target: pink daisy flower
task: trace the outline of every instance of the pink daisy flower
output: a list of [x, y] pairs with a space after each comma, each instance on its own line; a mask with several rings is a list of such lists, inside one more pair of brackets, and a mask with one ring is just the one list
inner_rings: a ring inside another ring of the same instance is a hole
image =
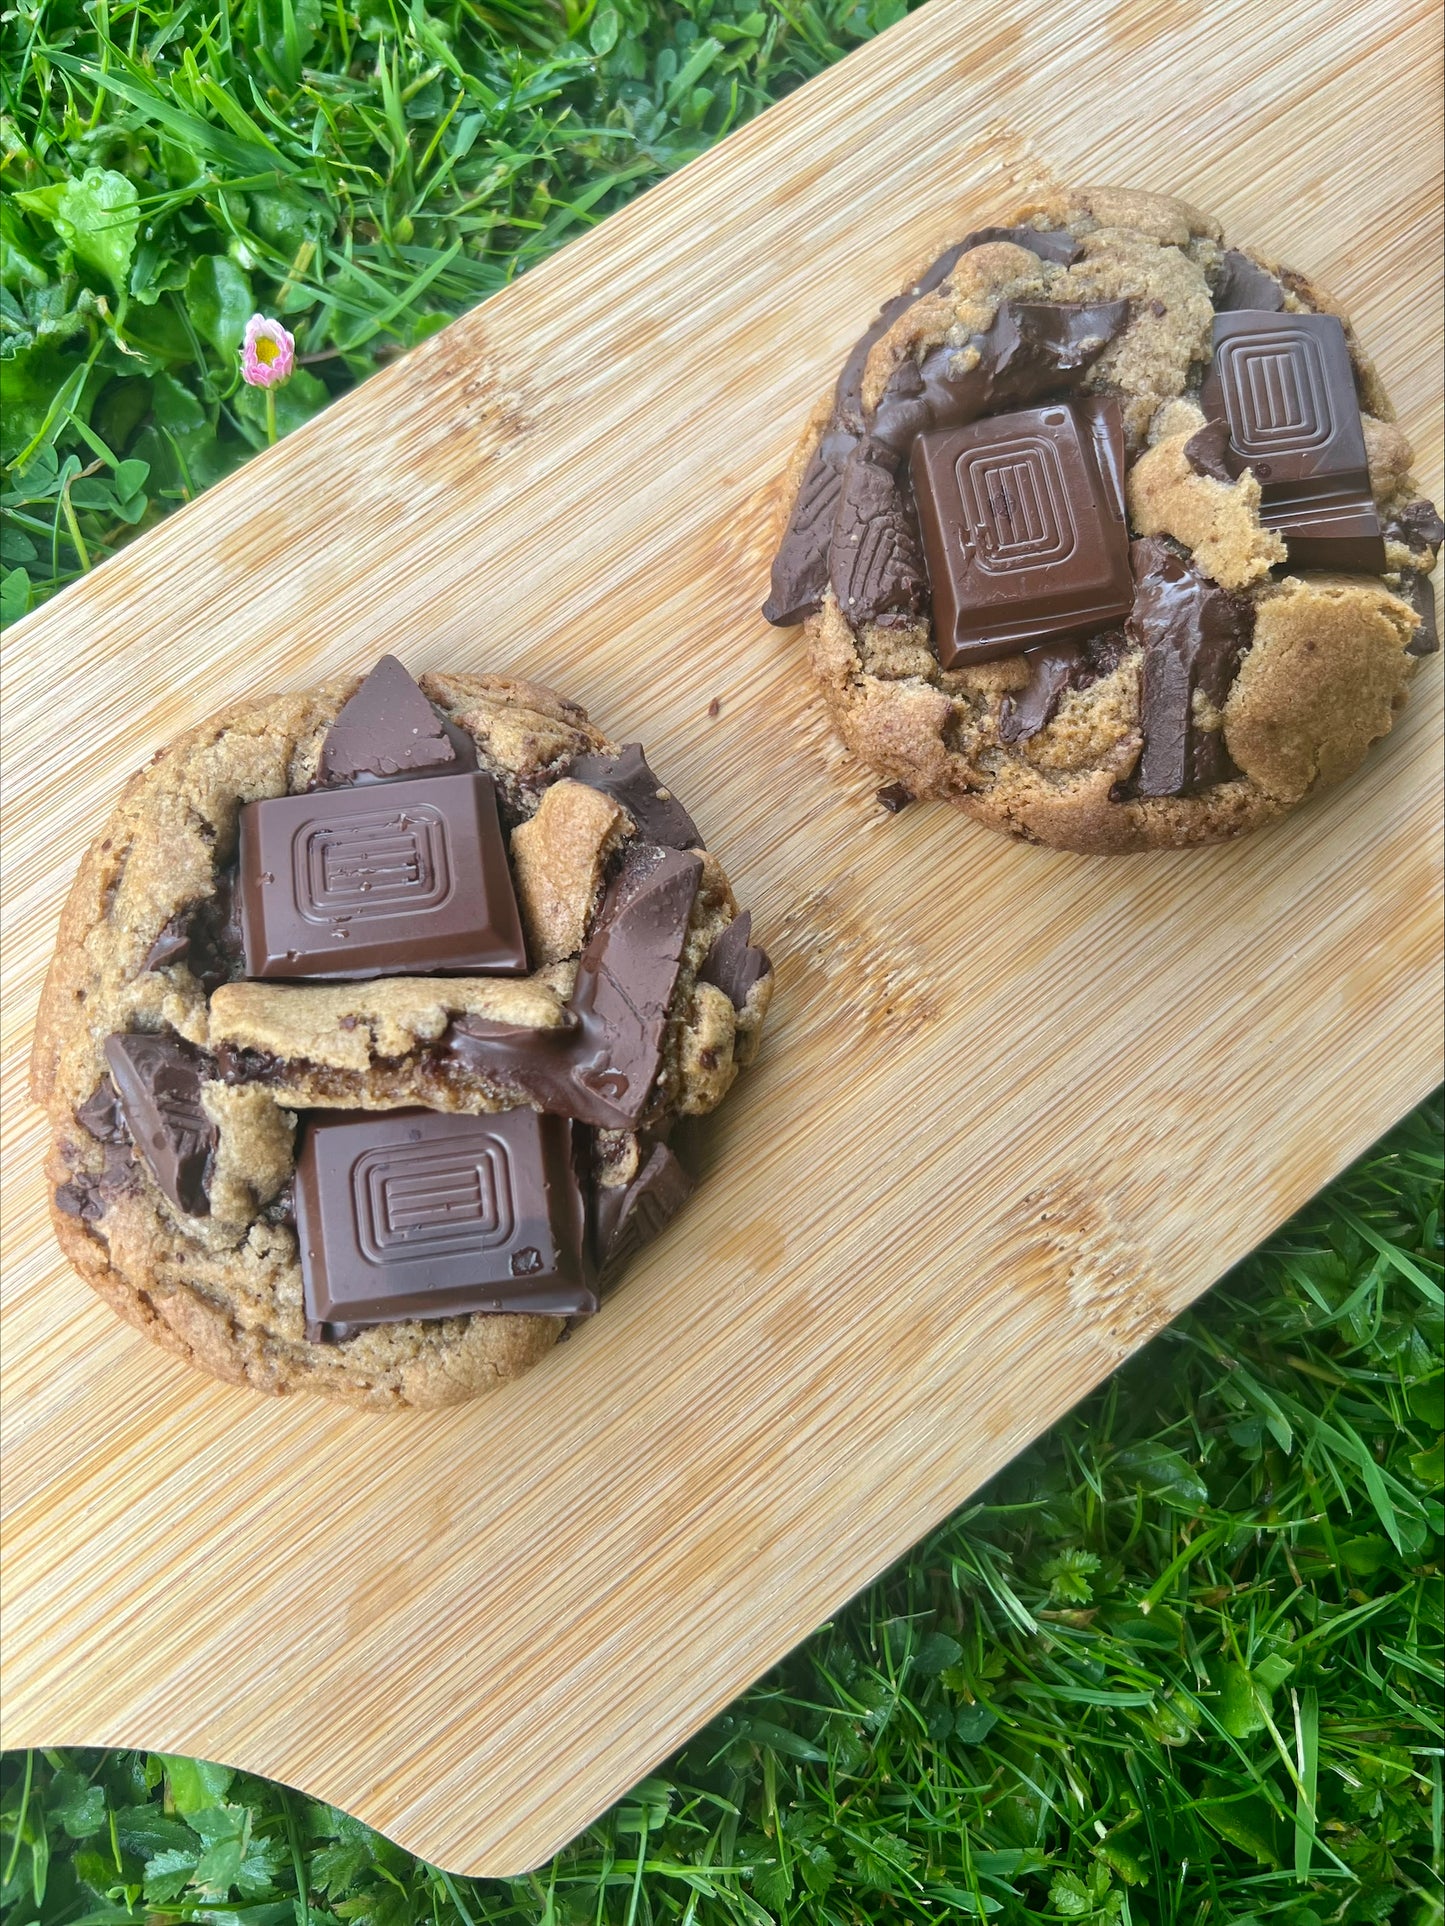
[[252, 316], [245, 329], [241, 350], [242, 378], [249, 385], [266, 389], [277, 387], [289, 379], [295, 368], [295, 344], [293, 335], [277, 321], [257, 313]]

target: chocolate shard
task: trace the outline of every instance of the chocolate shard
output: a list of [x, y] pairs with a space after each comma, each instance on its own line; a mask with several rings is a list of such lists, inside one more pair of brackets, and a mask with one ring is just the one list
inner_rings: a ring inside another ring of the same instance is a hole
[[885, 613], [915, 617], [925, 605], [926, 585], [914, 514], [897, 472], [896, 459], [871, 440], [863, 440], [850, 456], [844, 477], [828, 558], [830, 580], [844, 616], [853, 624], [876, 620]]
[[859, 440], [858, 434], [836, 426], [824, 433], [804, 475], [789, 523], [772, 565], [770, 593], [761, 613], [775, 626], [793, 626], [821, 608], [828, 581], [827, 557], [847, 459]]
[[565, 1027], [537, 1032], [469, 1016], [452, 1024], [443, 1038], [442, 1052], [459, 1066], [507, 1085], [541, 1110], [602, 1128], [633, 1130], [643, 1121], [660, 1065], [668, 1010], [677, 979], [690, 915], [703, 868], [698, 855], [636, 842], [628, 847], [580, 960]]
[[1069, 265], [1080, 255], [1079, 243], [1066, 231], [992, 227], [973, 232], [941, 254], [909, 289], [889, 300], [852, 349], [836, 382], [833, 416], [806, 471], [787, 528], [772, 566], [770, 593], [761, 613], [776, 626], [790, 626], [821, 610], [829, 578], [828, 555], [846, 464], [864, 429], [862, 386], [868, 355], [885, 333], [917, 300], [941, 286], [964, 253], [987, 242], [1012, 241], [1059, 265]]
[[901, 782], [893, 781], [880, 786], [876, 792], [876, 797], [881, 806], [889, 813], [894, 814], [900, 813], [915, 800], [911, 792]]
[[642, 841], [680, 849], [702, 847], [702, 838], [688, 812], [648, 766], [641, 743], [626, 744], [617, 758], [585, 753], [574, 761], [566, 773], [573, 779], [603, 792], [622, 805], [633, 818]]
[[1429, 500], [1421, 498], [1406, 504], [1394, 513], [1384, 527], [1386, 536], [1404, 544], [1416, 553], [1437, 552], [1445, 541], [1445, 524], [1436, 508]]
[[243, 943], [240, 906], [236, 890], [237, 870], [234, 864], [218, 872], [212, 896], [184, 906], [164, 925], [145, 959], [145, 969], [156, 970], [184, 961], [208, 996], [222, 983], [232, 980], [241, 973]]
[[385, 654], [338, 713], [322, 745], [316, 778], [318, 786], [389, 781], [412, 776], [436, 776], [477, 770], [476, 745], [466, 733], [440, 714], [397, 658]]
[[118, 1032], [105, 1040], [105, 1055], [116, 1090], [120, 1110], [134, 1147], [161, 1191], [177, 1210], [192, 1217], [209, 1215], [208, 1183], [218, 1133], [202, 1107], [203, 1059], [194, 1047], [176, 1036]]
[[1440, 643], [1433, 582], [1429, 576], [1415, 571], [1402, 571], [1401, 587], [1397, 592], [1414, 610], [1420, 618], [1420, 625], [1406, 648], [1405, 653], [1413, 657], [1423, 657], [1439, 651]]
[[1128, 613], [1134, 598], [1123, 496], [1124, 433], [1117, 402], [1096, 397], [997, 415], [923, 436], [912, 447], [912, 474], [932, 593], [934, 650], [945, 669], [995, 660], [1042, 644], [1076, 639], [1114, 625]]
[[380, 1113], [312, 1113], [307, 1123], [297, 1166], [295, 1204], [308, 1339], [314, 1342], [343, 1341], [365, 1326], [408, 1320], [517, 1312], [566, 1317], [595, 1311], [597, 1301], [586, 1236], [586, 1209], [571, 1122], [523, 1109], [476, 1117], [412, 1109]]
[[751, 912], [745, 911], [738, 915], [713, 942], [698, 972], [699, 981], [710, 983], [723, 990], [739, 1013], [744, 1009], [749, 994], [758, 981], [772, 970], [772, 965], [766, 951], [750, 943]]
[[1130, 640], [1143, 650], [1141, 681], [1141, 726], [1144, 742], [1132, 789], [1140, 796], [1184, 795], [1234, 776], [1221, 729], [1201, 726], [1211, 710], [1218, 715], [1231, 688], [1241, 655], [1253, 637], [1253, 606], [1247, 597], [1231, 594], [1212, 583], [1161, 538], [1150, 538], [1134, 543], [1133, 559], [1138, 592], [1125, 629]]
[[1241, 250], [1227, 248], [1222, 256], [1219, 279], [1212, 298], [1216, 312], [1247, 310], [1278, 312], [1284, 310], [1286, 290], [1278, 280]]
[[1232, 486], [1238, 477], [1228, 466], [1225, 453], [1229, 439], [1229, 429], [1226, 420], [1209, 421], [1186, 442], [1184, 449], [1185, 458], [1196, 473]]
[[1260, 521], [1284, 537], [1292, 565], [1380, 573], [1385, 567], [1384, 541], [1370, 486], [1362, 422], [1348, 345], [1341, 322], [1334, 315], [1242, 311], [1215, 314], [1213, 363], [1200, 395], [1206, 417], [1228, 421], [1229, 439], [1224, 452], [1225, 466], [1234, 477], [1251, 469], [1261, 484]]
[[93, 1224], [102, 1220], [113, 1201], [135, 1186], [135, 1164], [130, 1144], [106, 1143], [103, 1168], [99, 1174], [79, 1170], [67, 1182], [56, 1187], [54, 1197], [55, 1207], [65, 1215]]
[[88, 1134], [102, 1142], [117, 1143], [126, 1141], [126, 1133], [115, 1086], [109, 1076], [102, 1076], [90, 1096], [75, 1111], [75, 1117]]
[[523, 931], [502, 836], [493, 781], [484, 773], [316, 791], [247, 803], [240, 812], [240, 894], [247, 975], [258, 978], [355, 979], [394, 974], [480, 971], [519, 975], [527, 969]]
[[594, 1246], [599, 1270], [605, 1275], [618, 1271], [665, 1228], [696, 1187], [668, 1145], [657, 1143], [630, 1185], [597, 1188], [594, 1201]]
[[1002, 702], [998, 730], [1000, 741], [1012, 744], [1032, 738], [1051, 723], [1066, 691], [1083, 685], [1089, 674], [1082, 644], [1064, 644], [1052, 647], [1039, 647], [1025, 651], [1025, 660], [1029, 663], [1030, 680], [1022, 690], [1006, 696]]

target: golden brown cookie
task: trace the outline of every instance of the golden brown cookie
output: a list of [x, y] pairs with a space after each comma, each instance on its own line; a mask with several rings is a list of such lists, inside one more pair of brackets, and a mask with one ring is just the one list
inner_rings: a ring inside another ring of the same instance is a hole
[[1270, 821], [1319, 783], [1346, 777], [1390, 726], [1420, 657], [1438, 648], [1432, 572], [1445, 529], [1409, 473], [1411, 449], [1347, 320], [1305, 276], [1226, 243], [1217, 223], [1182, 200], [1104, 188], [1042, 192], [1003, 223], [950, 246], [879, 313], [808, 423], [786, 475], [766, 617], [781, 627], [802, 623], [813, 673], [844, 740], [883, 779], [891, 808], [906, 798], [948, 798], [988, 825], [1066, 849], [1107, 852], [1221, 840]]
[[[667, 1139], [676, 1120], [713, 1109], [756, 1050], [774, 979], [716, 859], [636, 746], [609, 743], [576, 704], [517, 678], [433, 672], [415, 684], [390, 657], [369, 677], [240, 702], [178, 738], [131, 779], [84, 860], [65, 908], [38, 1019], [31, 1088], [50, 1116], [54, 1228], [65, 1255], [117, 1312], [153, 1339], [222, 1379], [275, 1393], [305, 1390], [370, 1405], [428, 1407], [465, 1400], [528, 1369], [692, 1188]], [[471, 879], [469, 856], [492, 849], [493, 868]], [[344, 1184], [327, 1170], [355, 1139]]]

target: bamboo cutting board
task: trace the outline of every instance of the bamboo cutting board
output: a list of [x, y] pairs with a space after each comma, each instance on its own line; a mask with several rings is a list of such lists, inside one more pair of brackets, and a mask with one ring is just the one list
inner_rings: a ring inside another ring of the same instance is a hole
[[[1097, 863], [1006, 842], [933, 805], [887, 819], [819, 721], [790, 639], [761, 624], [771, 496], [801, 417], [874, 306], [934, 244], [998, 215], [1037, 154], [1063, 175], [1176, 189], [1336, 288], [1377, 356], [1439, 496], [1435, 6], [1395, 0], [934, 3], [394, 367], [13, 631], [9, 640], [7, 1466], [6, 1743], [135, 1743], [259, 1769], [347, 1807], [436, 1862], [511, 1874], [547, 1856], [1200, 1292], [1438, 1080], [1440, 666], [1425, 663], [1406, 719], [1356, 782], [1238, 847]], [[121, 778], [167, 737], [242, 691], [366, 667], [386, 647], [411, 664], [519, 669], [581, 698], [615, 737], [642, 737], [724, 857], [781, 977], [765, 1054], [707, 1131], [705, 1186], [600, 1317], [520, 1384], [442, 1415], [383, 1416], [260, 1398], [198, 1377], [118, 1324], [56, 1258], [37, 1174], [42, 1130], [19, 1091], [32, 1007], [69, 875]]]

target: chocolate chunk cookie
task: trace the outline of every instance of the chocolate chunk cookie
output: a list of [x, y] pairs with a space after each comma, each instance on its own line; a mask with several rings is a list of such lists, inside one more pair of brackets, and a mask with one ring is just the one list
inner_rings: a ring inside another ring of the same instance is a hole
[[640, 745], [609, 743], [575, 704], [518, 679], [433, 672], [417, 681], [388, 656], [365, 679], [243, 702], [180, 737], [131, 780], [83, 863], [65, 909], [38, 1021], [31, 1086], [52, 1121], [53, 1220], [62, 1250], [113, 1308], [155, 1340], [221, 1378], [278, 1394], [303, 1389], [365, 1404], [428, 1407], [462, 1401], [529, 1368], [685, 1203], [693, 1185], [669, 1138], [678, 1119], [711, 1111], [757, 1051], [773, 970], [691, 817], [651, 769]]
[[1219, 224], [1177, 199], [1117, 189], [1047, 190], [1002, 224], [953, 243], [879, 313], [810, 420], [786, 478], [766, 619], [804, 627], [813, 672], [846, 743], [885, 780], [880, 798], [948, 798], [982, 821], [1032, 841], [1097, 853], [1223, 840], [1270, 821], [1320, 783], [1348, 776], [1392, 723], [1420, 657], [1438, 649], [1432, 573], [1445, 530], [1409, 473], [1411, 449], [1347, 320], [1307, 277], [1224, 243]]

